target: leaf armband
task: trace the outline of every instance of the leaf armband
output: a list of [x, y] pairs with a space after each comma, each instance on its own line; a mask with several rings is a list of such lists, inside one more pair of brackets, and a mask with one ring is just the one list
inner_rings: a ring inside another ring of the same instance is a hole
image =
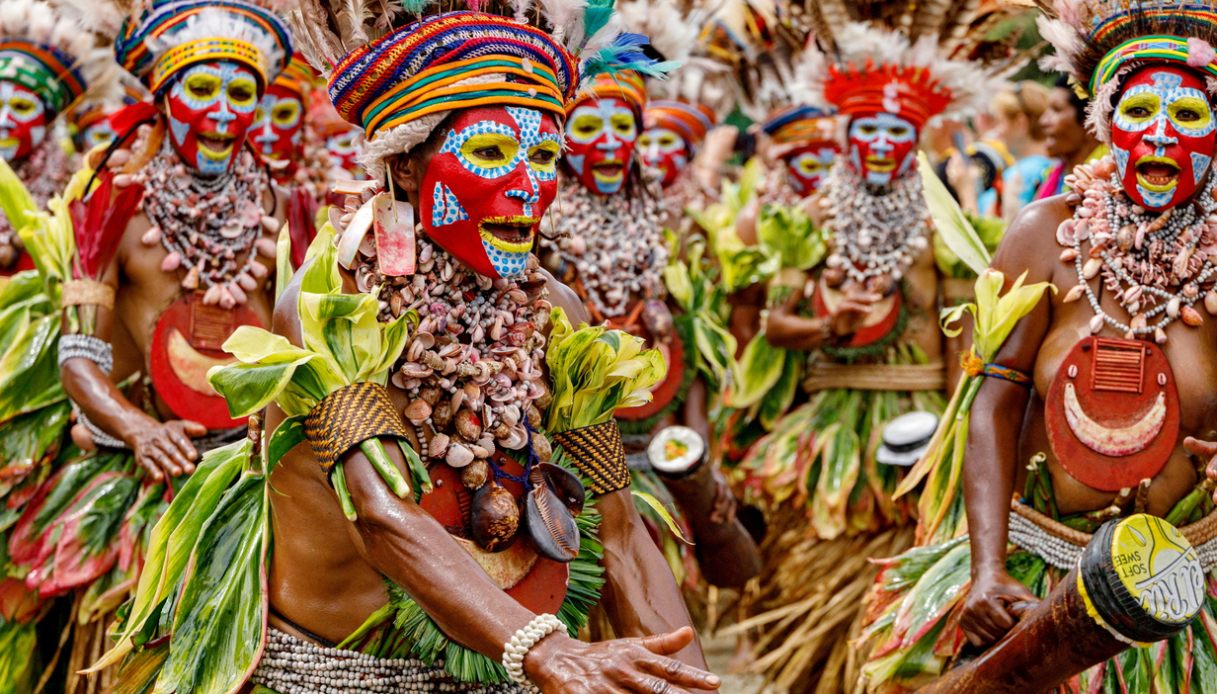
[[375, 383], [363, 382], [344, 387], [329, 394], [310, 411], [304, 422], [305, 435], [322, 469], [328, 472], [345, 452], [367, 440], [382, 436], [407, 439], [407, 430], [401, 414], [393, 404], [385, 388]]
[[554, 439], [562, 448], [568, 458], [582, 474], [591, 480], [590, 488], [593, 494], [598, 496], [629, 488], [631, 478], [619, 429], [615, 419], [599, 424], [570, 430], [553, 435]]

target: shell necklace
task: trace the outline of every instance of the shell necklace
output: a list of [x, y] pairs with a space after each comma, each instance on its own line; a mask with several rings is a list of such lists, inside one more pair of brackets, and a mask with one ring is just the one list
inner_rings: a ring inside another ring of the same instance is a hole
[[[1210, 260], [1217, 254], [1217, 201], [1214, 197], [1217, 180], [1212, 174], [1193, 202], [1157, 213], [1145, 211], [1130, 200], [1115, 175], [1115, 162], [1108, 158], [1077, 168], [1065, 182], [1074, 192], [1068, 200], [1076, 206], [1073, 217], [1059, 224], [1056, 241], [1067, 249], [1061, 253], [1061, 261], [1073, 263], [1079, 283], [1064, 298], [1067, 303], [1086, 297], [1095, 315], [1090, 322], [1091, 332], [1098, 334], [1106, 324], [1123, 333], [1126, 340], [1151, 335], [1158, 345], [1167, 342], [1165, 328], [1178, 319], [1193, 328], [1203, 323], [1203, 318], [1193, 305], [1202, 299], [1209, 313], [1217, 316], [1217, 294], [1212, 287], [1217, 268]], [[1131, 318], [1127, 324], [1107, 314], [1089, 283], [1098, 275], [1103, 288], [1111, 292]], [[1083, 253], [1080, 245], [1089, 240], [1089, 251]]]
[[928, 248], [932, 222], [924, 199], [920, 177], [915, 174], [900, 177], [880, 194], [871, 186], [867, 185], [848, 162], [839, 161], [832, 169], [825, 184], [832, 250], [826, 262], [829, 269], [844, 273], [842, 279], [872, 288], [885, 290], [899, 282], [918, 256]]
[[[553, 239], [542, 236], [539, 242], [543, 251], [556, 252], [563, 261], [573, 266], [586, 294], [585, 299], [600, 316], [611, 318], [626, 315], [638, 299], [666, 297], [662, 273], [668, 262], [668, 251], [663, 234], [665, 206], [662, 196], [648, 189], [646, 194], [634, 197], [621, 193], [605, 196], [594, 195], [578, 182], [565, 177], [560, 188], [564, 192], [559, 203], [551, 207], [547, 221], [558, 231]], [[552, 228], [543, 223], [542, 230]]]
[[204, 290], [203, 304], [232, 308], [247, 301], [247, 292], [254, 290], [269, 272], [257, 260], [258, 253], [271, 259], [275, 252], [274, 241], [261, 238], [263, 229], [274, 230], [278, 224], [273, 218], [265, 217], [260, 205], [270, 182], [252, 154], [243, 150], [230, 172], [221, 176], [204, 178], [192, 175], [168, 143], [135, 177], [144, 187], [143, 210], [152, 225], [141, 240], [150, 247], [160, 243], [167, 253], [162, 263], [164, 272], [187, 271], [180, 285], [187, 291]]
[[[377, 271], [374, 243], [362, 247], [353, 267], [358, 290], [379, 293], [382, 320], [390, 320], [410, 310], [418, 313], [419, 325], [412, 330], [401, 358], [393, 367], [391, 381], [410, 398], [403, 415], [416, 429], [423, 459], [441, 460], [462, 471], [462, 480], [471, 490], [483, 486], [490, 472], [489, 461], [498, 447], [519, 451], [530, 445], [541, 459], [549, 460], [546, 437], [528, 435], [541, 427], [541, 409], [549, 399], [549, 390], [543, 376], [545, 329], [551, 308], [545, 278], [532, 255], [523, 280], [490, 279], [471, 270], [418, 233], [417, 272], [411, 276], [384, 277]], [[428, 442], [424, 435], [424, 425], [434, 433]]]

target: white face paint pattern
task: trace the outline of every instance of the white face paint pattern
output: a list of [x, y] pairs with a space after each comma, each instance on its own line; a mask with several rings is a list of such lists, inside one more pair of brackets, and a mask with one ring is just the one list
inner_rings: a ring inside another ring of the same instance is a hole
[[0, 80], [0, 157], [12, 162], [20, 146], [19, 132], [28, 130], [32, 148], [38, 147], [45, 139], [46, 127], [42, 125], [33, 126], [28, 125], [45, 115], [45, 107], [41, 99], [32, 91], [14, 82], [7, 80]]
[[[889, 185], [894, 179], [907, 173], [915, 160], [917, 129], [907, 120], [891, 113], [881, 112], [872, 116], [855, 118], [849, 126], [850, 157], [856, 171], [864, 173], [867, 183], [880, 186]], [[877, 159], [888, 160], [880, 166], [871, 166], [866, 163]]]
[[[227, 170], [235, 151], [224, 158], [210, 157], [196, 141], [189, 142], [192, 134], [197, 137], [206, 122], [211, 121], [207, 132], [219, 135], [231, 135], [230, 124], [240, 116], [247, 116], [254, 113], [260, 99], [251, 99], [245, 104], [237, 103], [230, 97], [229, 88], [233, 81], [239, 79], [255, 81], [253, 73], [246, 67], [230, 62], [221, 62], [214, 64], [201, 64], [187, 68], [175, 82], [169, 92], [169, 100], [177, 102], [193, 113], [196, 122], [183, 121], [171, 114], [168, 118], [171, 134], [178, 147], [193, 150], [196, 158], [195, 165], [200, 173], [212, 175], [222, 173]], [[200, 74], [210, 75], [218, 79], [220, 85], [207, 97], [196, 97], [186, 86], [192, 76]], [[175, 111], [171, 103], [170, 111]], [[201, 112], [202, 120], [197, 120]]]

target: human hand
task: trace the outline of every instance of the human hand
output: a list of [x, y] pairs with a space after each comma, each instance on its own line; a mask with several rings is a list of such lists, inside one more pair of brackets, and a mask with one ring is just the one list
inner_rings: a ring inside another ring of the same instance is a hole
[[[1185, 438], [1183, 444], [1186, 451], [1190, 454], [1206, 461], [1205, 471], [1207, 478], [1211, 481], [1217, 482], [1217, 442], [1200, 440], [1190, 436]], [[1213, 499], [1217, 503], [1217, 490], [1213, 490]]]
[[167, 422], [158, 422], [152, 421], [136, 430], [134, 434], [128, 436], [126, 442], [133, 452], [137, 463], [147, 471], [155, 481], [160, 481], [166, 478], [192, 473], [195, 468], [194, 463], [200, 456], [189, 439], [207, 434], [207, 428], [199, 423], [186, 420], [174, 420]]
[[833, 334], [839, 337], [850, 336], [863, 326], [874, 304], [883, 298], [876, 293], [867, 291], [854, 287], [845, 290], [844, 296], [836, 307], [831, 319], [831, 329]]
[[1030, 607], [1039, 601], [1022, 583], [1014, 579], [1002, 567], [979, 572], [974, 576], [971, 588], [963, 607], [960, 624], [970, 643], [978, 647], [992, 644], [1004, 636]]
[[670, 657], [692, 643], [694, 636], [691, 628], [684, 627], [671, 633], [593, 643], [580, 642], [561, 633], [554, 633], [538, 642], [525, 657], [524, 668], [529, 678], [546, 694], [590, 694], [608, 691], [619, 691], [656, 694], [686, 694], [693, 691], [715, 691], [721, 685], [718, 677]]

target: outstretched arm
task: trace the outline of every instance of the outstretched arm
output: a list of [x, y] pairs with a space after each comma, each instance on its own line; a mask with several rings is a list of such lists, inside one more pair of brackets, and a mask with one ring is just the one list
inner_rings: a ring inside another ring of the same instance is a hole
[[[1012, 606], [1033, 598], [1030, 592], [1008, 574], [1005, 564], [1008, 535], [1008, 516], [1019, 464], [1016, 451], [1029, 395], [1028, 389], [1003, 380], [989, 379], [983, 384], [973, 406], [964, 469], [966, 511], [971, 537], [971, 568], [973, 584], [964, 608], [961, 625], [973, 645], [986, 645], [999, 639], [1014, 625], [1018, 614]], [[1058, 198], [1029, 206], [1011, 226], [992, 264], [1006, 275], [1009, 283], [1025, 271], [1029, 283], [1051, 280], [1054, 255], [1042, 253], [1062, 214], [1068, 214], [1068, 207]], [[994, 361], [1031, 375], [1051, 320], [1050, 298], [1045, 297], [1016, 327]]]

